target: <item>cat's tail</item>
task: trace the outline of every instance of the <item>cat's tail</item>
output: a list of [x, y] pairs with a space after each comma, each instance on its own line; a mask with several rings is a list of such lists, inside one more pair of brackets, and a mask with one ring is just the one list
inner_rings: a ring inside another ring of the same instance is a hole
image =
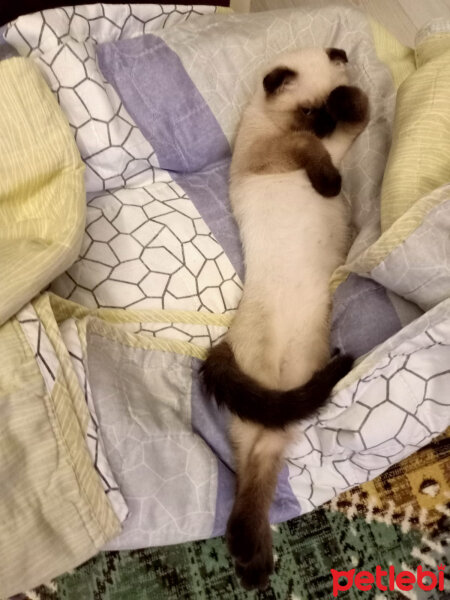
[[225, 340], [211, 349], [200, 371], [207, 393], [214, 396], [219, 406], [226, 406], [233, 413], [242, 419], [259, 423], [268, 428], [281, 428], [291, 423], [309, 417], [325, 404], [334, 385], [350, 371], [354, 359], [348, 355], [336, 355], [321, 369], [317, 371], [307, 383], [297, 388], [287, 391], [270, 390], [262, 386], [252, 378], [241, 371], [235, 359], [232, 349]]

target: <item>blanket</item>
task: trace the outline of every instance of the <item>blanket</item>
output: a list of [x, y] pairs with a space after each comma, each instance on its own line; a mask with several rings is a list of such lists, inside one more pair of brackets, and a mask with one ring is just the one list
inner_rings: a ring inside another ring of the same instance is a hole
[[[52, 417], [48, 433], [70, 474], [70, 484], [60, 487], [62, 516], [76, 489], [79, 514], [97, 514], [95, 528], [85, 520], [73, 534], [81, 544], [63, 558], [58, 545], [66, 536], [59, 527], [36, 535], [36, 544], [48, 546], [47, 567], [31, 565], [20, 577], [16, 569], [23, 559], [20, 547], [0, 543], [1, 594], [14, 593], [31, 586], [88, 558], [97, 548], [126, 549], [205, 538], [222, 534], [233, 498], [234, 472], [226, 432], [227, 414], [218, 411], [199, 386], [198, 370], [207, 348], [225, 333], [241, 295], [243, 271], [238, 235], [227, 205], [226, 184], [232, 139], [240, 111], [250, 94], [265, 59], [284, 49], [313, 44], [345, 47], [352, 63], [352, 81], [367, 90], [372, 104], [372, 122], [344, 161], [344, 191], [354, 208], [355, 236], [348, 262], [335, 276], [334, 344], [343, 349], [356, 348], [362, 360], [337, 387], [326, 409], [302, 425], [280, 478], [270, 519], [276, 523], [311, 511], [344, 490], [369, 481], [434, 438], [449, 424], [447, 387], [450, 331], [450, 302], [445, 294], [446, 268], [434, 267], [435, 286], [416, 285], [414, 278], [425, 269], [405, 273], [416, 295], [404, 299], [396, 277], [380, 279], [385, 264], [405, 256], [412, 266], [421, 237], [429, 230], [430, 252], [443, 246], [436, 230], [443, 220], [429, 208], [444, 207], [449, 187], [435, 187], [409, 208], [399, 203], [397, 219], [388, 229], [380, 215], [380, 189], [390, 142], [395, 93], [389, 69], [378, 60], [369, 21], [354, 9], [299, 10], [247, 16], [198, 16], [195, 10], [177, 11], [169, 28], [157, 29], [165, 17], [156, 7], [100, 6], [57, 10], [19, 19], [6, 29], [6, 41], [37, 64], [64, 110], [86, 167], [87, 223], [79, 260], [42, 295], [21, 309], [8, 326], [2, 347], [7, 353], [11, 338], [33, 367], [33, 378], [22, 368], [17, 394], [36, 397]], [[347, 322], [359, 296], [359, 313], [367, 315], [350, 328]], [[436, 68], [432, 76], [441, 81], [444, 94], [449, 82], [445, 70]], [[447, 50], [434, 45], [428, 55], [429, 65]], [[430, 76], [419, 68], [413, 77], [427, 87]], [[405, 93], [396, 109], [408, 112], [409, 95]], [[49, 474], [57, 482], [61, 471], [48, 461]], [[392, 235], [404, 219], [409, 225], [400, 236]], [[35, 495], [25, 488], [28, 507]], [[23, 442], [24, 457], [34, 451]], [[399, 154], [394, 143], [389, 163]], [[11, 368], [1, 375], [8, 382]], [[38, 520], [37, 511], [27, 518]]]

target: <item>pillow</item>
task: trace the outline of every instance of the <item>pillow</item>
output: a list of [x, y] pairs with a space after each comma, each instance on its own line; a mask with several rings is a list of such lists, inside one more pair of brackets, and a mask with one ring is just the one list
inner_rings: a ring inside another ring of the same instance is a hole
[[[180, 172], [199, 170], [204, 163], [216, 161], [228, 155], [242, 111], [255, 89], [267, 61], [280, 52], [308, 46], [343, 47], [349, 58], [349, 72], [352, 83], [363, 88], [369, 95], [372, 117], [369, 126], [355, 142], [343, 163], [343, 189], [353, 209], [353, 218], [358, 234], [351, 252], [356, 256], [380, 236], [379, 203], [381, 181], [389, 148], [395, 96], [395, 91], [389, 70], [377, 57], [369, 22], [364, 14], [349, 7], [333, 6], [314, 8], [310, 6], [293, 10], [268, 11], [249, 15], [213, 15], [203, 17], [200, 29], [198, 21], [188, 21], [129, 40], [118, 40], [97, 46], [98, 63], [105, 77], [114, 87], [129, 112], [154, 149], [160, 167]], [[201, 143], [205, 144], [203, 154], [197, 151]]]
[[[180, 94], [179, 79], [172, 76], [177, 58], [177, 77], [184, 71], [184, 77], [191, 81], [190, 94], [195, 90], [202, 96], [230, 143], [233, 139], [242, 111], [256, 88], [262, 69], [269, 60], [279, 53], [308, 46], [342, 46], [348, 54], [353, 82], [360, 85], [380, 103], [381, 96], [392, 91], [390, 77], [383, 79], [382, 73], [386, 68], [377, 60], [370, 28], [366, 17], [352, 8], [331, 7], [317, 9], [312, 7], [264, 12], [248, 15], [213, 15], [202, 18], [201, 29], [196, 21], [185, 21], [169, 29], [154, 31], [147, 35], [127, 40], [115, 40], [97, 47], [99, 66], [109, 82], [113, 84], [130, 113], [134, 115], [141, 131], [148, 131], [152, 140], [159, 137], [147, 124], [149, 119], [154, 120], [155, 114], [168, 121], [176, 106], [178, 111], [174, 118], [190, 118], [190, 114], [183, 111], [186, 94]], [[192, 138], [183, 142], [183, 133], [177, 143], [187, 151]]]
[[22, 56], [29, 56], [36, 61], [47, 82], [57, 98], [67, 117], [86, 166], [86, 191], [99, 191], [123, 186], [150, 183], [158, 176], [155, 170], [158, 165], [153, 149], [138, 129], [113, 88], [106, 83], [96, 64], [96, 44], [138, 35], [214, 12], [217, 8], [210, 6], [118, 5], [97, 4], [91, 5], [52, 9], [21, 17], [9, 25], [4, 37]]

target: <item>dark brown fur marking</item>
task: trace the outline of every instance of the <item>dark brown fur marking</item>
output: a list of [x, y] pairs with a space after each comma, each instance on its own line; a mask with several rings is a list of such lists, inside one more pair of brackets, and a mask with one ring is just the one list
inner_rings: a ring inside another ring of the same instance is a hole
[[268, 137], [255, 143], [247, 169], [252, 173], [265, 174], [288, 172], [300, 169], [305, 169], [313, 187], [320, 194], [326, 197], [336, 196], [341, 190], [341, 177], [339, 172], [333, 164], [330, 155], [318, 138], [309, 132], [289, 132], [275, 137]]
[[201, 374], [207, 393], [215, 397], [217, 403], [226, 407], [242, 419], [259, 423], [270, 429], [284, 428], [288, 424], [309, 417], [325, 404], [332, 389], [337, 382], [349, 372], [352, 366], [353, 360], [349, 355], [336, 355], [304, 385], [288, 391], [269, 390], [241, 371], [235, 359], [231, 348], [225, 340], [211, 349], [206, 360], [201, 368]]
[[331, 116], [325, 105], [316, 110], [314, 115], [313, 130], [315, 134], [320, 138], [330, 135], [335, 129], [337, 124], [335, 119]]
[[336, 122], [328, 111], [325, 104], [318, 107], [308, 107], [300, 106], [294, 111], [291, 128], [294, 131], [308, 131], [314, 133], [317, 137], [322, 138], [332, 133], [336, 126]]
[[325, 197], [333, 197], [339, 194], [341, 190], [341, 176], [339, 172], [332, 162], [330, 155], [321, 143], [319, 152], [319, 147], [316, 149], [308, 148], [308, 152], [303, 157], [304, 163], [304, 167], [310, 180], [312, 186], [318, 193]]
[[331, 61], [340, 61], [346, 63], [348, 62], [347, 54], [346, 53], [343, 49], [333, 48], [327, 48], [326, 51]]
[[268, 96], [275, 94], [280, 88], [284, 84], [292, 80], [297, 77], [297, 73], [291, 69], [287, 67], [277, 67], [265, 76], [263, 80], [263, 86], [265, 91]]
[[329, 113], [335, 120], [339, 122], [357, 125], [364, 125], [368, 122], [369, 116], [369, 105], [367, 95], [361, 90], [354, 86], [339, 86], [332, 91], [327, 99], [326, 106]]
[[273, 560], [272, 537], [268, 515], [273, 498], [282, 462], [281, 454], [272, 456], [262, 455], [255, 452], [249, 458], [244, 470], [240, 475], [238, 479], [236, 496], [232, 512], [228, 522], [226, 536], [228, 547], [235, 560], [236, 571], [241, 580], [242, 585], [247, 589], [265, 589], [269, 582], [269, 577], [273, 570]]

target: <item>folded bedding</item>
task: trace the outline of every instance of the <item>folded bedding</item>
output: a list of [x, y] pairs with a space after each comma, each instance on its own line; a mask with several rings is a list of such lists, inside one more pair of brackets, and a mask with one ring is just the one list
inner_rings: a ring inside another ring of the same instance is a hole
[[70, 131], [67, 121], [36, 66], [30, 59], [15, 58], [0, 63], [0, 172], [0, 326], [75, 261], [81, 246], [85, 221], [85, 196], [82, 161]]
[[[34, 63], [27, 58], [13, 58], [0, 64], [0, 253], [0, 478], [1, 482], [0, 535], [0, 595], [20, 591], [19, 585], [53, 576], [73, 566], [73, 560], [94, 555], [109, 538], [120, 530], [119, 520], [111, 504], [105, 501], [105, 495], [87, 447], [84, 433], [88, 412], [83, 396], [65, 383], [64, 367], [46, 358], [52, 334], [46, 335], [36, 314], [29, 308], [22, 328], [13, 315], [73, 262], [79, 252], [85, 224], [85, 202], [83, 165], [66, 119]], [[37, 334], [31, 346], [27, 333], [35, 323]]]
[[[447, 55], [450, 35], [441, 23], [438, 44], [430, 28], [417, 48], [418, 69], [406, 77], [411, 58], [402, 48], [392, 72], [380, 59], [387, 46], [380, 46], [380, 29], [352, 8], [300, 9], [248, 15], [218, 15], [213, 8], [96, 5], [51, 10], [17, 19], [6, 28], [5, 40], [41, 71], [67, 119], [85, 166], [86, 224], [78, 260], [53, 274], [51, 288], [28, 304], [25, 296], [15, 308], [16, 315], [0, 331], [0, 351], [13, 361], [0, 366], [0, 409], [5, 415], [0, 446], [5, 455], [15, 449], [27, 464], [35, 454], [45, 456], [45, 468], [17, 478], [6, 501], [0, 498], [0, 595], [16, 594], [82, 562], [100, 548], [129, 549], [206, 538], [223, 533], [233, 497], [235, 480], [226, 430], [228, 415], [210, 402], [199, 384], [198, 370], [208, 348], [225, 334], [241, 296], [244, 273], [239, 237], [227, 203], [227, 180], [234, 131], [264, 62], [279, 51], [310, 45], [343, 47], [350, 58], [352, 82], [369, 93], [372, 111], [371, 123], [345, 158], [343, 168], [344, 192], [352, 207], [355, 233], [348, 260], [334, 275], [333, 345], [361, 357], [353, 371], [336, 387], [329, 404], [319, 415], [301, 424], [280, 479], [270, 517], [274, 523], [305, 513], [347, 489], [370, 480], [433, 439], [450, 424], [447, 383], [450, 354], [450, 297], [446, 264], [448, 179], [445, 163], [432, 172], [420, 154], [432, 146], [437, 113], [445, 115], [435, 138], [444, 150], [449, 141], [448, 114], [441, 99], [450, 85]], [[35, 526], [33, 548], [44, 548], [42, 561], [27, 560], [23, 570], [25, 529], [18, 528], [14, 545], [9, 542], [19, 517]], [[26, 398], [39, 411], [24, 422], [11, 409], [19, 397], [28, 411]], [[50, 528], [39, 526], [39, 511], [50, 509], [61, 499]], [[405, 149], [405, 136], [411, 131], [419, 104], [424, 125], [410, 134], [412, 152]], [[413, 199], [409, 185], [411, 171], [424, 184]], [[46, 221], [63, 223], [65, 218], [44, 205]], [[66, 242], [76, 257], [80, 239]], [[45, 435], [29, 437], [33, 424]], [[20, 431], [16, 447], [10, 431]], [[20, 506], [26, 519], [11, 509]], [[396, 85], [403, 78], [396, 103]]]

